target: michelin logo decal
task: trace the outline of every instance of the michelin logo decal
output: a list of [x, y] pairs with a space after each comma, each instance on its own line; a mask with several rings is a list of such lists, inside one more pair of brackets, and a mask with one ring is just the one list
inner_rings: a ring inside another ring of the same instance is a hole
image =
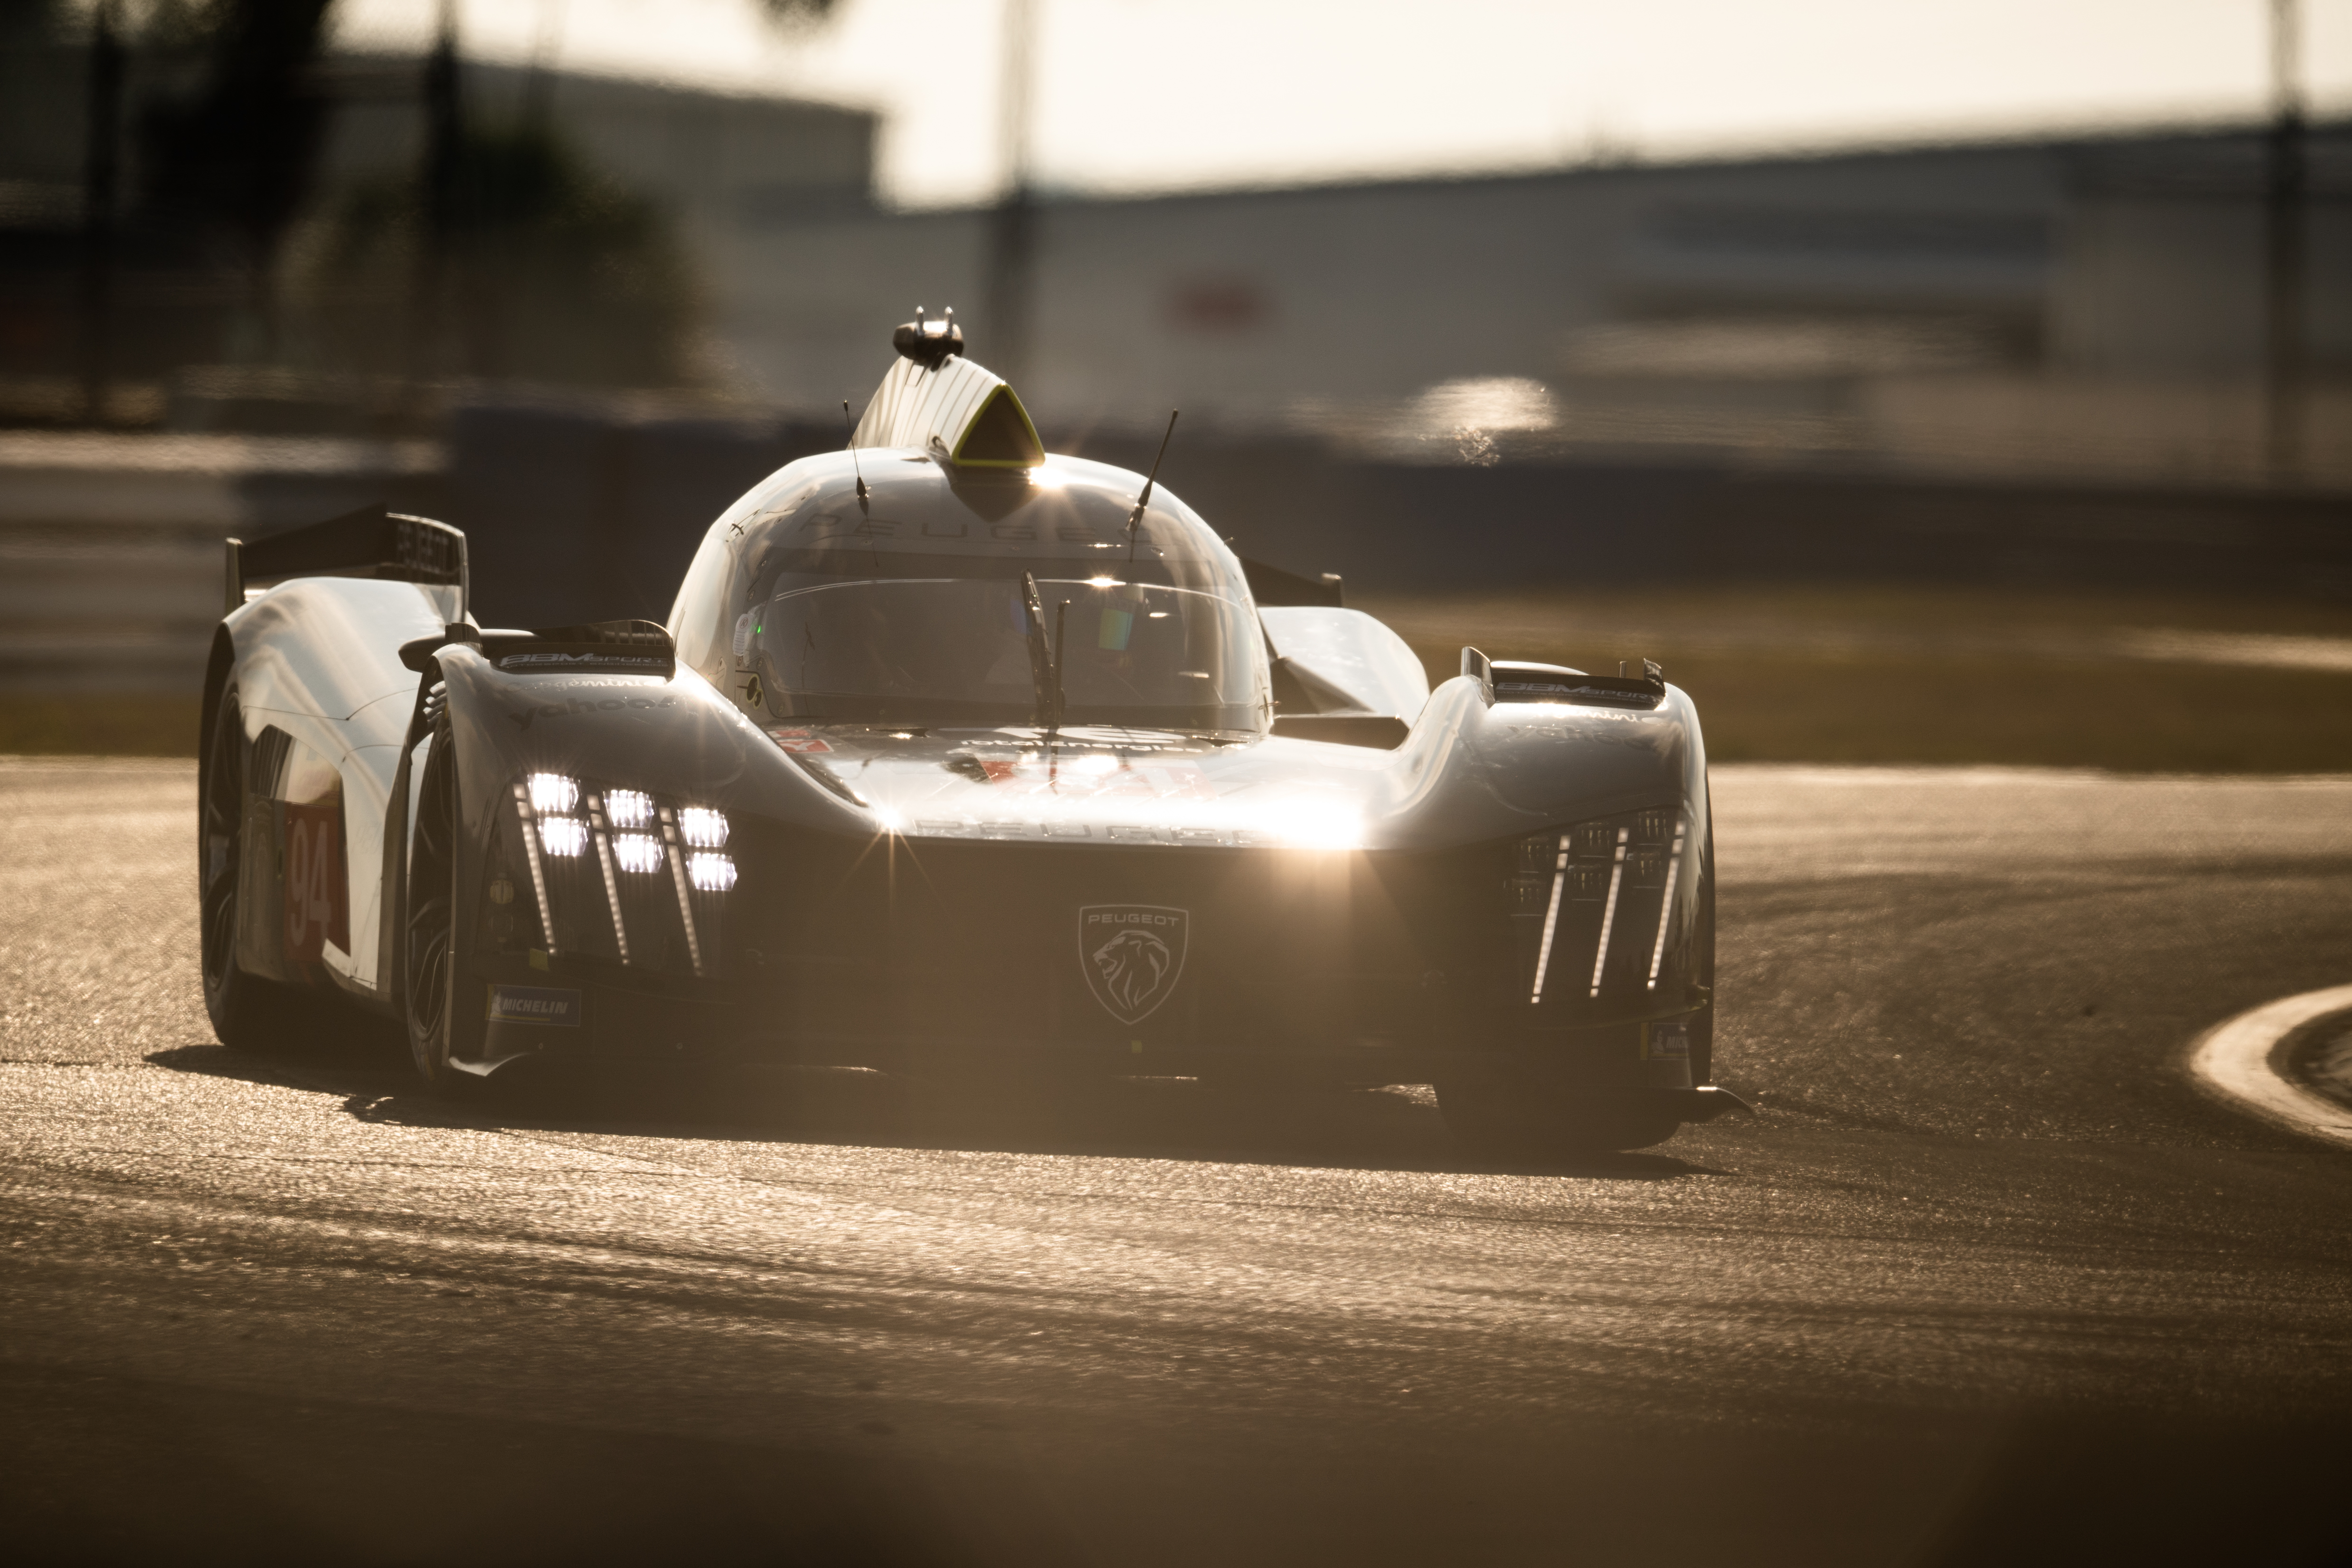
[[573, 989], [492, 985], [489, 990], [487, 1016], [489, 1022], [577, 1027], [582, 1022], [582, 993]]

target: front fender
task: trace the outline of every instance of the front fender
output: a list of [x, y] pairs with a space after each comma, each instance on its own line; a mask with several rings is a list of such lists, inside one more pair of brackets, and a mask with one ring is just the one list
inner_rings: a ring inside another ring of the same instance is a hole
[[[386, 973], [402, 973], [398, 934], [404, 931], [408, 864], [415, 825], [411, 797], [430, 755], [434, 699], [446, 703], [448, 736], [455, 753], [458, 810], [456, 875], [459, 889], [488, 889], [500, 867], [515, 873], [515, 785], [530, 773], [564, 773], [590, 788], [641, 790], [677, 804], [716, 807], [739, 823], [751, 817], [838, 839], [866, 838], [878, 829], [874, 814], [799, 766], [700, 677], [682, 668], [667, 679], [643, 675], [511, 675], [496, 668], [474, 645], [455, 642], [436, 651], [422, 679], [388, 814], [386, 843], [403, 850], [387, 856], [387, 885], [399, 888], [401, 919], [386, 921]], [[460, 930], [473, 931], [475, 898], [460, 897]], [[459, 951], [484, 952], [469, 938]]]
[[499, 670], [474, 647], [455, 643], [437, 655], [457, 754], [466, 840], [479, 845], [496, 809], [510, 799], [513, 783], [525, 773], [547, 772], [671, 795], [728, 811], [758, 815], [821, 831], [861, 835], [874, 831], [873, 817], [800, 768], [732, 704], [692, 670], [680, 668], [673, 677], [510, 675]]
[[1379, 810], [1383, 847], [1432, 848], [1508, 837], [1567, 823], [1654, 805], [1681, 804], [1700, 822], [1706, 818], [1707, 776], [1704, 739], [1696, 709], [1685, 692], [1670, 686], [1655, 710], [1609, 708], [1585, 704], [1490, 702], [1475, 679], [1457, 677], [1433, 692], [1411, 738], [1383, 773]]
[[[1386, 777], [1391, 806], [1378, 845], [1457, 867], [1454, 900], [1430, 900], [1421, 944], [1433, 953], [1454, 941], [1454, 964], [1488, 975], [1511, 1029], [1539, 1032], [1674, 1023], [1658, 1048], [1676, 1053], [1643, 1071], [1706, 1074], [1711, 1053], [1715, 878], [1705, 742], [1696, 710], [1685, 692], [1667, 687], [1652, 706], [1490, 701], [1484, 682], [1465, 677], [1441, 685]], [[1643, 1032], [1635, 1044], [1645, 1054], [1654, 1042]]]

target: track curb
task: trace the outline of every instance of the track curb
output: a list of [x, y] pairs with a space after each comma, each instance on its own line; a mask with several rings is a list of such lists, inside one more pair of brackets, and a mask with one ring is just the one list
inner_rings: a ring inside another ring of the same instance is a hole
[[2189, 1048], [2189, 1068], [2201, 1088], [2230, 1105], [2294, 1131], [2345, 1148], [2352, 1148], [2352, 1108], [2319, 1094], [2291, 1079], [2282, 1059], [2283, 1049], [2295, 1036], [2336, 1014], [2352, 1013], [2352, 985], [2343, 985], [2283, 998], [2245, 1012], [2205, 1032]]

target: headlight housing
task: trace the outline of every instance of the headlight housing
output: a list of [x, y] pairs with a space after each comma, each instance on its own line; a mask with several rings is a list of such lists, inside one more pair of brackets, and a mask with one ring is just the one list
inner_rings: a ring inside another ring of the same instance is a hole
[[543, 950], [608, 957], [630, 967], [689, 968], [698, 977], [715, 973], [723, 897], [737, 883], [737, 865], [726, 849], [731, 827], [724, 812], [652, 792], [537, 771], [519, 777], [512, 785], [513, 819], [533, 888]]
[[1575, 823], [1517, 840], [1510, 847], [1506, 901], [1516, 938], [1515, 997], [1521, 1005], [1550, 1011], [1644, 1005], [1679, 997], [1690, 979], [1684, 958], [1696, 916], [1696, 867], [1689, 815], [1678, 807], [1655, 807]]

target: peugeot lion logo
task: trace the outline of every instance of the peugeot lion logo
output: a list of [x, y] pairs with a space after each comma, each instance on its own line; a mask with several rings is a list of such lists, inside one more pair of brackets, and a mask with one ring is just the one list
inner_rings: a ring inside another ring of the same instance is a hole
[[1079, 934], [1081, 966], [1094, 997], [1119, 1022], [1132, 1026], [1156, 1010], [1174, 989], [1185, 963], [1190, 912], [1181, 909], [1155, 906], [1113, 905], [1081, 908]]

